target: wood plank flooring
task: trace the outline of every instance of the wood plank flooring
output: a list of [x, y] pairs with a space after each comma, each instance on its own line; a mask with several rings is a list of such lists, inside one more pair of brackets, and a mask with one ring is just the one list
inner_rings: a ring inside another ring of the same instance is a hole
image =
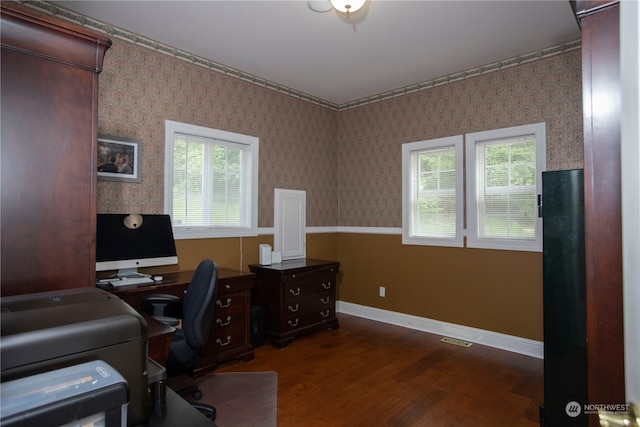
[[476, 344], [468, 348], [440, 342], [440, 336], [347, 315], [339, 314], [340, 329], [332, 331], [317, 333], [296, 339], [284, 349], [277, 349], [268, 343], [256, 349], [254, 361], [234, 362], [219, 366], [214, 372], [241, 372], [274, 371], [278, 372], [278, 427], [391, 426], [449, 426], [496, 427], [539, 426], [539, 407], [543, 398], [543, 360]]

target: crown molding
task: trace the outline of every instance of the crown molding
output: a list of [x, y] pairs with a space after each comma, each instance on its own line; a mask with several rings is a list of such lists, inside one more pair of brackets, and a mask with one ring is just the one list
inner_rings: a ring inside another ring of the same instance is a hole
[[201, 57], [141, 36], [126, 30], [93, 19], [53, 4], [42, 1], [20, 0], [23, 5], [27, 6], [112, 37], [124, 40], [149, 49], [240, 79], [336, 111], [343, 111], [447, 84], [512, 67], [526, 63], [539, 60], [581, 48], [581, 39], [482, 66], [393, 90], [341, 104], [336, 104], [251, 74]]

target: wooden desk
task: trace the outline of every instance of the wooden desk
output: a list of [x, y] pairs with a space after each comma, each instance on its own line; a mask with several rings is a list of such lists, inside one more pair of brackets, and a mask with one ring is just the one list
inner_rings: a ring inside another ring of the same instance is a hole
[[148, 330], [147, 329], [148, 339], [148, 357], [154, 360], [163, 366], [166, 366], [166, 360], [169, 356], [170, 346], [175, 332], [175, 328], [157, 320], [151, 316], [144, 313], [142, 315], [147, 322]]
[[[199, 376], [204, 375], [218, 364], [235, 359], [247, 361], [254, 358], [254, 349], [250, 341], [250, 325], [251, 289], [253, 284], [254, 274], [221, 268], [218, 271], [218, 295], [215, 305], [211, 334], [210, 338], [202, 350], [200, 357], [193, 370], [193, 376]], [[183, 298], [194, 272], [178, 272], [176, 273], [163, 273], [163, 282], [146, 285], [138, 285], [109, 289], [113, 293], [133, 307], [139, 310], [143, 308], [140, 300], [143, 295], [162, 293], [175, 295]], [[153, 351], [157, 351], [162, 344], [155, 341]], [[160, 363], [160, 360], [150, 354], [152, 358]], [[150, 342], [150, 353], [152, 343]]]

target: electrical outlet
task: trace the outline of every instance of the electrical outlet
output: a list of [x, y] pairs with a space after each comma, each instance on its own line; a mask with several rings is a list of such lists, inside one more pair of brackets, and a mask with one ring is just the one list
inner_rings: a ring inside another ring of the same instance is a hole
[[381, 297], [385, 297], [386, 295], [386, 288], [384, 286], [380, 286], [379, 291], [379, 296]]

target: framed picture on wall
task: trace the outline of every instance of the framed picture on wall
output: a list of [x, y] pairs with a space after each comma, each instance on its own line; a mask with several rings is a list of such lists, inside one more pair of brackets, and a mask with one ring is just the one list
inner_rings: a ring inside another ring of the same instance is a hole
[[141, 141], [133, 139], [107, 135], [98, 135], [97, 144], [97, 171], [98, 179], [102, 180], [141, 183]]

